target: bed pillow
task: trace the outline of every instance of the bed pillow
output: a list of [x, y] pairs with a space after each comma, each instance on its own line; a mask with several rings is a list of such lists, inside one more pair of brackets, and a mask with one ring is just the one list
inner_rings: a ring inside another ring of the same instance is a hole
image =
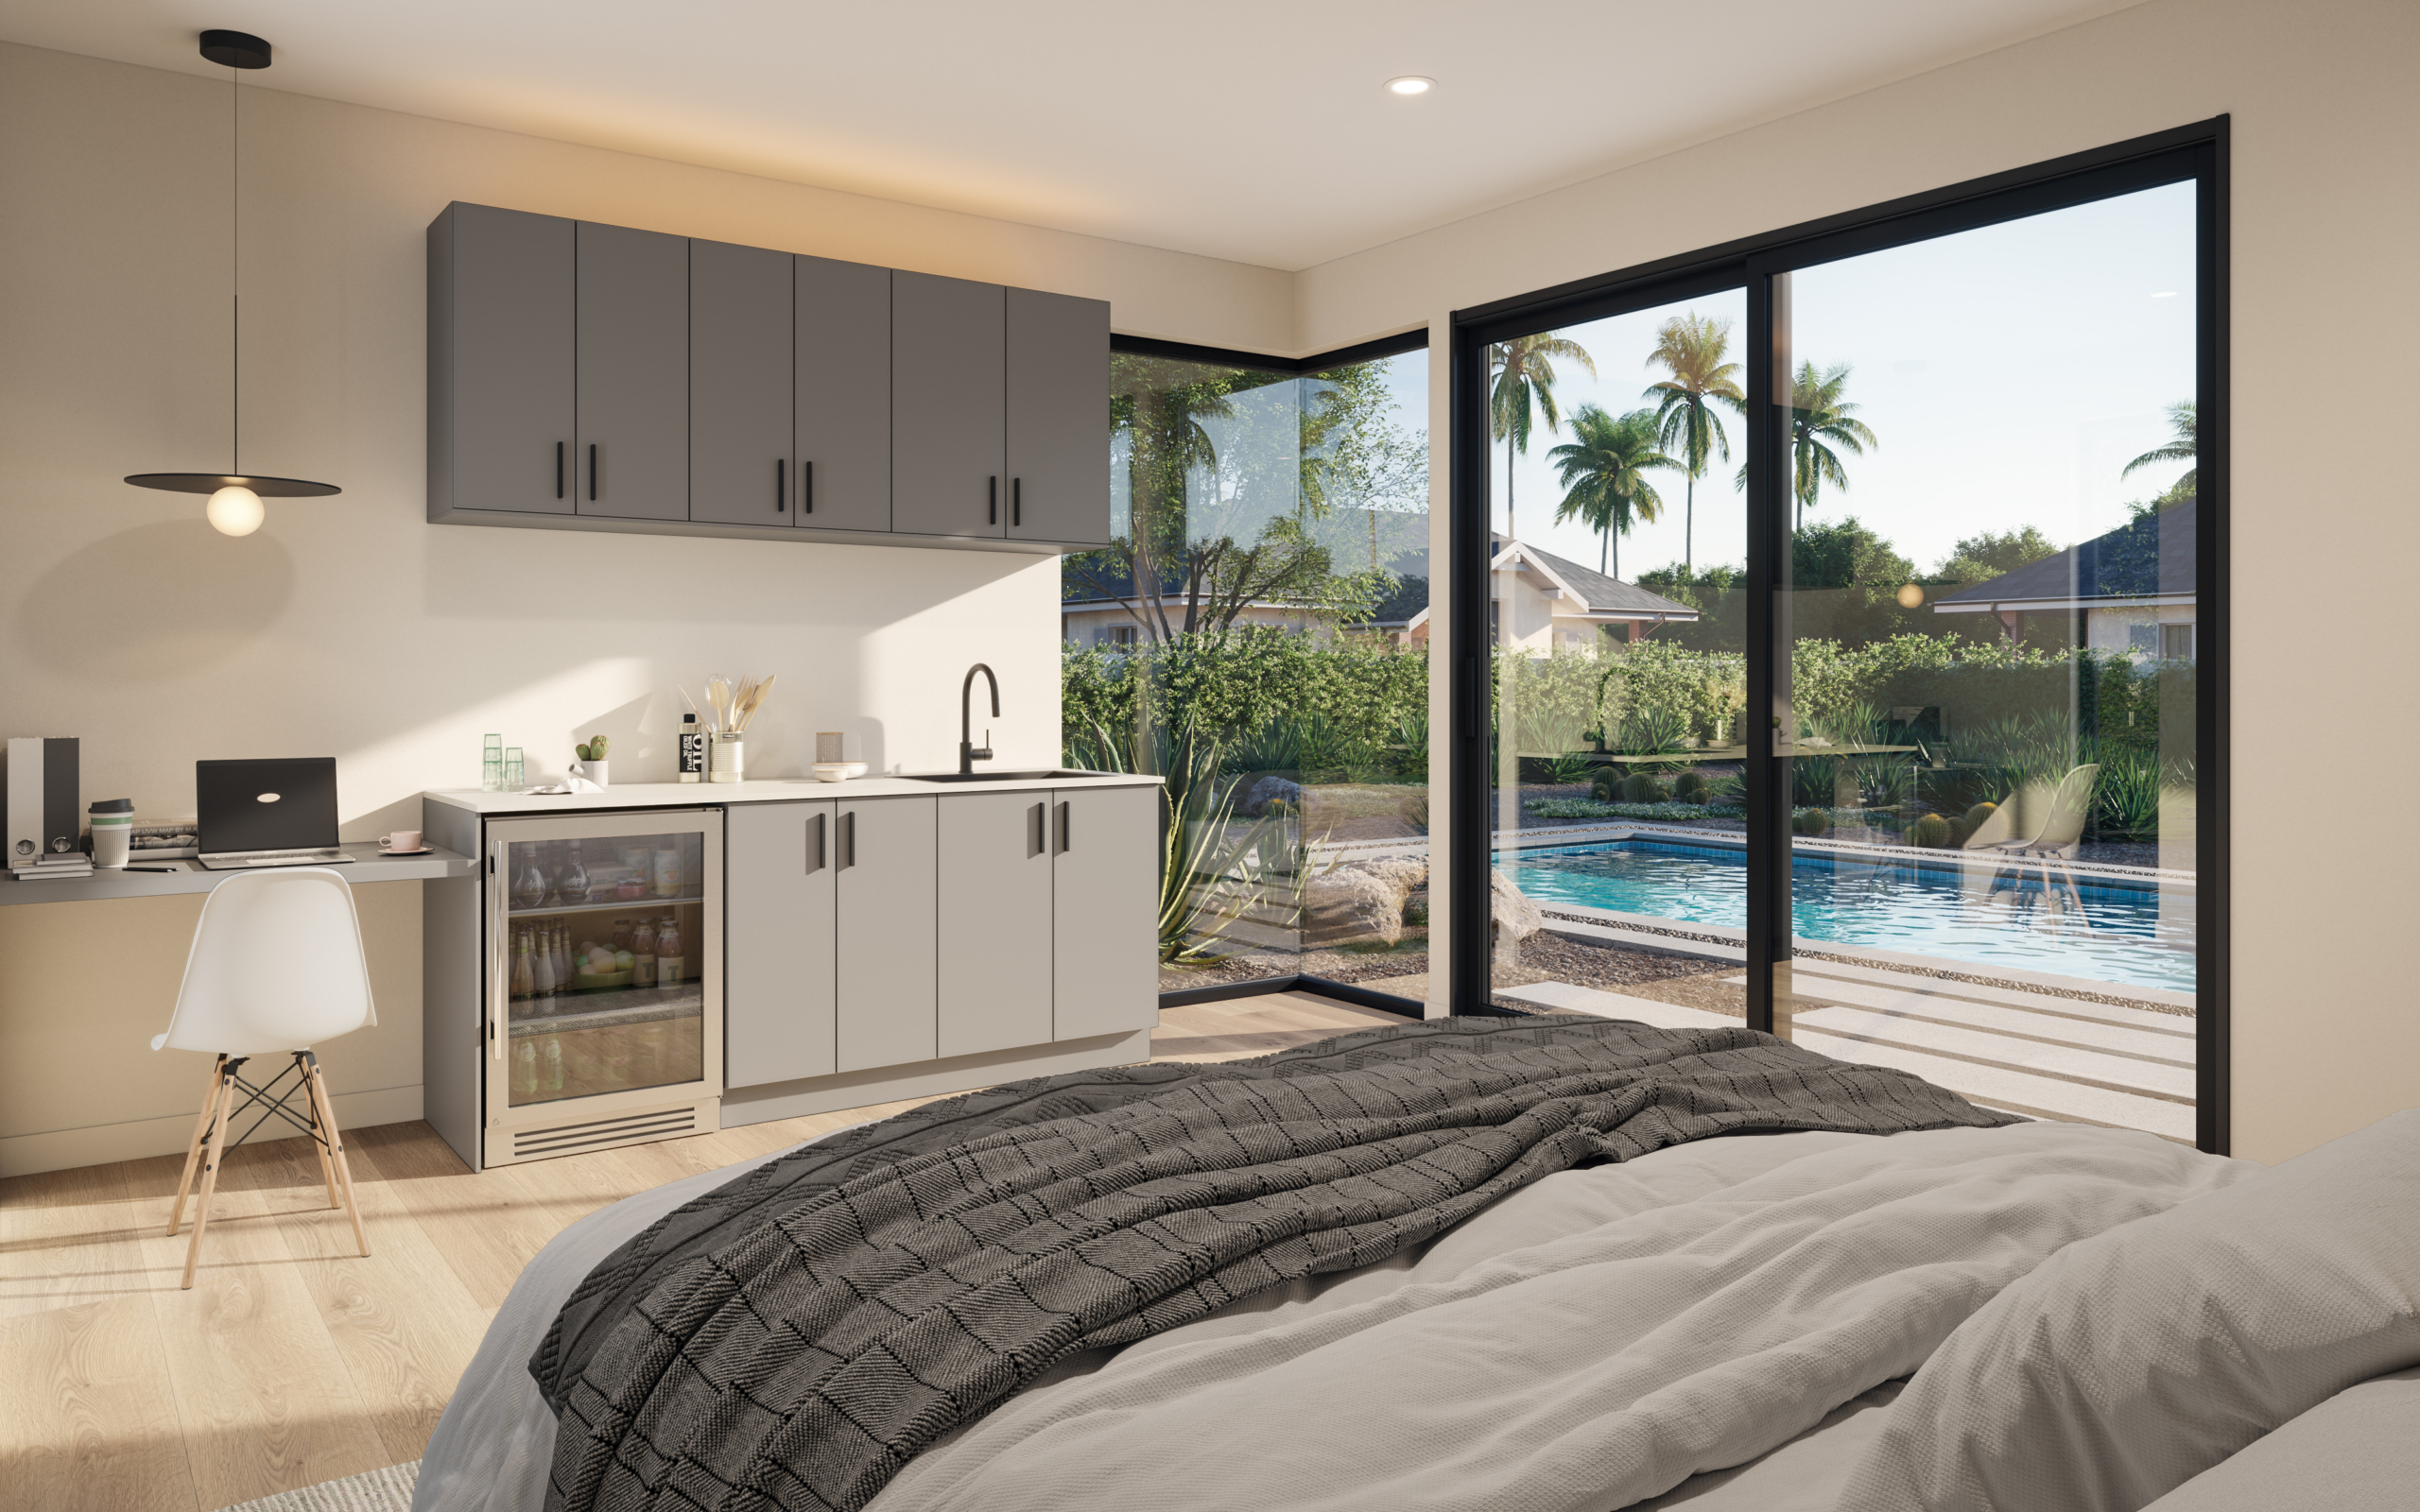
[[2354, 1383], [2420, 1362], [2420, 1109], [2404, 1112], [2231, 1186], [2066, 1246], [1978, 1311], [1929, 1357], [1893, 1406], [1838, 1503], [1842, 1512], [2131, 1512]]

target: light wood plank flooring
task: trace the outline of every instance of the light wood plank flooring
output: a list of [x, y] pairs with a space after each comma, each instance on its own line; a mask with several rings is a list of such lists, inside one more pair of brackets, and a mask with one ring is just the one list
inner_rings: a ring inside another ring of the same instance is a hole
[[[176, 1156], [0, 1180], [0, 1508], [53, 1512], [207, 1512], [284, 1490], [419, 1458], [459, 1375], [522, 1265], [555, 1233], [596, 1208], [675, 1178], [760, 1155], [840, 1125], [916, 1106], [900, 1102], [471, 1175], [424, 1123], [348, 1130], [347, 1146], [373, 1255], [358, 1257], [344, 1212], [327, 1209], [317, 1165], [302, 1139], [240, 1147], [226, 1161], [194, 1289], [178, 1289], [186, 1239], [163, 1236], [182, 1158]], [[1154, 1058], [1199, 1061], [1244, 1057], [1402, 1018], [1288, 992], [1167, 1010], [1153, 1038]]]

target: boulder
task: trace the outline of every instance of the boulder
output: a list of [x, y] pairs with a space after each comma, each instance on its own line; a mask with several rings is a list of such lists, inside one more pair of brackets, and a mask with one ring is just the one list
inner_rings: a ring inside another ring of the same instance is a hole
[[1517, 941], [1537, 934], [1545, 928], [1545, 918], [1538, 904], [1521, 892], [1504, 872], [1491, 868], [1494, 937], [1500, 943], [1507, 940]]
[[1262, 774], [1247, 787], [1236, 804], [1238, 812], [1251, 816], [1263, 816], [1272, 802], [1282, 803], [1300, 813], [1304, 800], [1303, 789], [1297, 782], [1280, 774]]
[[1393, 945], [1402, 938], [1405, 905], [1409, 897], [1427, 878], [1426, 859], [1406, 857], [1349, 863], [1310, 878], [1305, 886], [1305, 944], [1317, 948], [1374, 939]]

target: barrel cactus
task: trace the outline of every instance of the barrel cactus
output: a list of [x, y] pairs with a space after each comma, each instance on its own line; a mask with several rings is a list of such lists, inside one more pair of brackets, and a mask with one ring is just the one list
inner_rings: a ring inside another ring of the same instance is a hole
[[1707, 785], [1703, 777], [1695, 769], [1682, 771], [1675, 780], [1673, 787], [1674, 797], [1681, 801], [1699, 803], [1705, 801], [1703, 796]]
[[1634, 773], [1624, 780], [1621, 785], [1622, 800], [1634, 803], [1653, 803], [1665, 801], [1669, 796], [1659, 779], [1645, 773]]
[[1915, 847], [1932, 849], [1945, 848], [1950, 842], [1951, 831], [1949, 821], [1939, 814], [1927, 814], [1914, 821], [1906, 831], [1907, 842]]
[[1973, 831], [1979, 830], [1985, 821], [1996, 812], [1996, 804], [1989, 800], [1976, 804], [1968, 810], [1964, 816], [1970, 834]]

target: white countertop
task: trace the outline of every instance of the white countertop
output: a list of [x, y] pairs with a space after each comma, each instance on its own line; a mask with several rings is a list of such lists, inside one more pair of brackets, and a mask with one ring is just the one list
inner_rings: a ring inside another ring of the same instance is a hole
[[423, 799], [481, 815], [515, 815], [621, 809], [695, 807], [740, 803], [1048, 790], [1063, 788], [1156, 786], [1163, 779], [1153, 775], [1100, 774], [1054, 781], [1049, 778], [935, 782], [902, 776], [872, 775], [838, 782], [826, 782], [808, 778], [759, 780], [732, 783], [618, 783], [595, 793], [544, 794], [465, 790], [425, 790]]

